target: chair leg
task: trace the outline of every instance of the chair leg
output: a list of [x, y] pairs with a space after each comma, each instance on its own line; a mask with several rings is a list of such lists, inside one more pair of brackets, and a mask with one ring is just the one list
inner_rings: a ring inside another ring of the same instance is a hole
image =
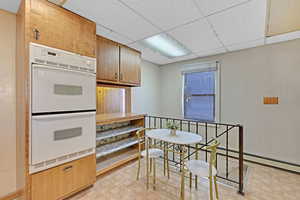
[[166, 151], [164, 146], [164, 154], [163, 161], [164, 159], [163, 167], [164, 177], [166, 174]]
[[170, 169], [169, 164], [168, 153], [168, 151], [166, 155], [167, 169], [167, 174], [169, 180], [170, 177]]
[[147, 191], [149, 188], [149, 160], [148, 151], [146, 150], [147, 151], [146, 160], [146, 173], [147, 177], [146, 181]]
[[192, 188], [192, 173], [190, 173], [189, 176], [189, 185], [191, 191]]
[[219, 200], [218, 187], [217, 183], [217, 179], [215, 175], [214, 178], [214, 183], [215, 187], [216, 199]]
[[150, 173], [152, 173], [152, 166], [153, 164], [152, 163], [153, 161], [151, 157], [150, 159]]
[[212, 178], [213, 177], [209, 177], [209, 188], [210, 192], [209, 190], [210, 194], [210, 200], [213, 200], [213, 187], [212, 183], [213, 185]]
[[153, 188], [155, 191], [156, 187], [156, 169], [155, 158], [153, 158]]
[[137, 176], [137, 180], [139, 180], [140, 169], [141, 165], [141, 159], [139, 154], [138, 161], [138, 165]]

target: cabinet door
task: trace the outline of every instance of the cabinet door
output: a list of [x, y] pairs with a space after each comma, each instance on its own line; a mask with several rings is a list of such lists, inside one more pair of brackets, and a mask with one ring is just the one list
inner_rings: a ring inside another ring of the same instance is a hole
[[119, 79], [119, 44], [112, 41], [99, 36], [97, 36], [97, 79], [100, 80], [104, 80], [117, 82]]
[[121, 46], [120, 49], [120, 82], [124, 83], [128, 83], [136, 85], [140, 85], [140, 81], [141, 71], [140, 66], [141, 60], [140, 56], [141, 56], [140, 52], [137, 52], [137, 51], [124, 46]]
[[46, 0], [31, 0], [30, 20], [31, 36], [31, 40], [32, 42], [68, 51], [87, 56], [95, 57], [96, 43], [96, 24], [93, 22], [88, 20], [65, 9], [49, 2]]
[[68, 196], [73, 193], [85, 188], [86, 187], [93, 184], [96, 180], [96, 164], [95, 155], [91, 155], [56, 167], [31, 175], [31, 188], [32, 200], [54, 200], [61, 199]]

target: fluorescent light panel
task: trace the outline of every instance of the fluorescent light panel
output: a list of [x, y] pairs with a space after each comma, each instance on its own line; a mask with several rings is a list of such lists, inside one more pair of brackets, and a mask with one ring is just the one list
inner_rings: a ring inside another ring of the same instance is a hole
[[178, 57], [190, 54], [191, 52], [187, 49], [181, 44], [177, 41], [168, 35], [164, 33], [162, 34], [156, 35], [145, 39], [143, 40], [143, 44], [152, 49], [167, 57], [171, 58]]

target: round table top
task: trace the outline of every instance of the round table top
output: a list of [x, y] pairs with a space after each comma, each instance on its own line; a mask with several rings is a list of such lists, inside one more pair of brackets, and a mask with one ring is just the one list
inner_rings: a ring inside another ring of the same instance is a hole
[[202, 141], [202, 137], [199, 135], [193, 133], [181, 131], [177, 130], [175, 136], [170, 135], [170, 129], [155, 129], [147, 131], [146, 132], [146, 136], [152, 139], [155, 139], [163, 141], [170, 143], [178, 144], [183, 145], [188, 145], [200, 143]]

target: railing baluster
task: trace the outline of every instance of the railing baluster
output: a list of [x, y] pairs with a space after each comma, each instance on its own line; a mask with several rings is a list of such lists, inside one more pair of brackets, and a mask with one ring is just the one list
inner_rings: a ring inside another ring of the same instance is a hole
[[[208, 126], [206, 121], [205, 123], [205, 146], [209, 145], [208, 144]], [[206, 149], [205, 151], [205, 155], [206, 163], [208, 160], [208, 153]]]
[[180, 120], [180, 131], [182, 131], [182, 120]]
[[239, 125], [239, 193], [243, 195], [244, 195], [243, 186], [244, 188], [243, 181], [244, 181], [243, 178], [243, 126]]
[[218, 125], [216, 123], [215, 128], [215, 138], [218, 138]]
[[160, 118], [160, 128], [162, 128], [162, 118]]
[[228, 124], [226, 127], [226, 177], [228, 180]]

